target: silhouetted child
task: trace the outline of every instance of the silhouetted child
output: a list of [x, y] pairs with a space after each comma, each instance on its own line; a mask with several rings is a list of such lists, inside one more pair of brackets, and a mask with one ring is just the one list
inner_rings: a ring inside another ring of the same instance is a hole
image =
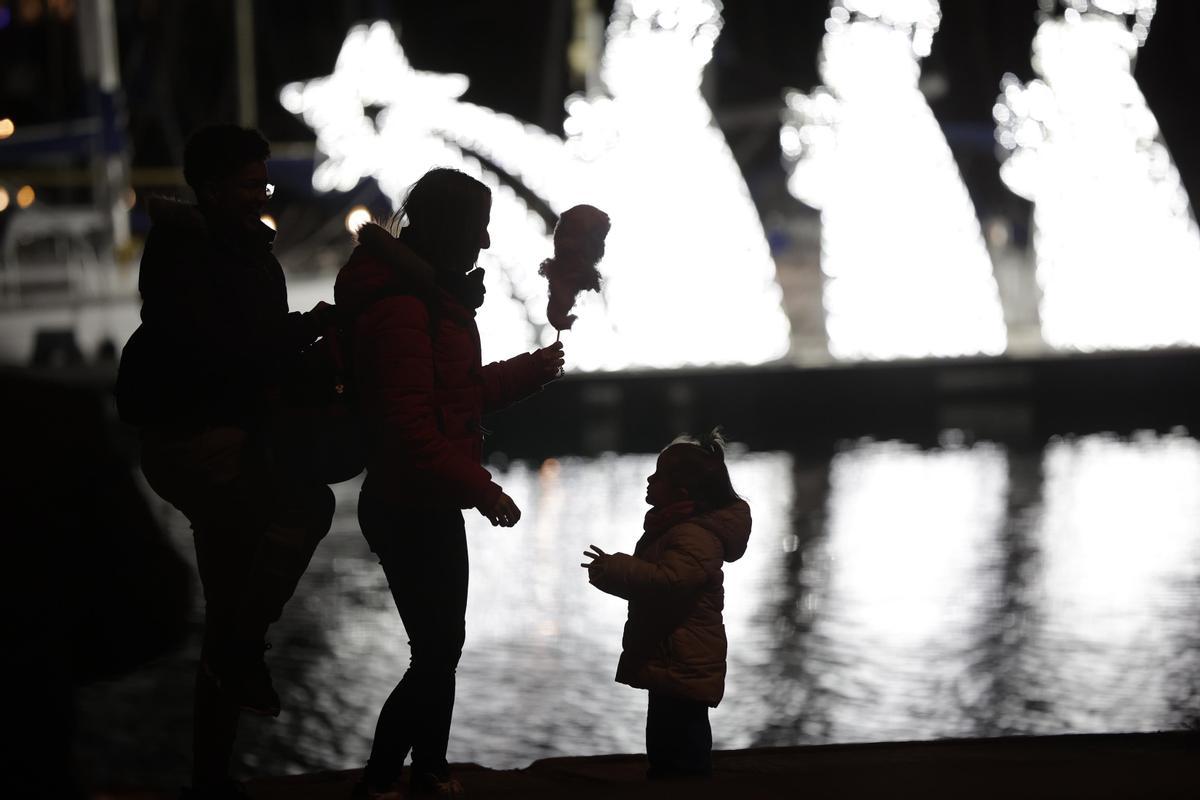
[[723, 623], [723, 562], [737, 560], [745, 553], [751, 528], [750, 506], [735, 493], [725, 464], [723, 442], [718, 428], [701, 440], [681, 436], [659, 454], [655, 472], [648, 478], [646, 500], [652, 507], [646, 514], [643, 533], [630, 556], [623, 553], [606, 554], [593, 544], [585, 554], [590, 582], [602, 591], [627, 599], [629, 607], [616, 681], [649, 691], [646, 734], [649, 779], [711, 775], [711, 733], [707, 708], [717, 706], [724, 693], [727, 644]]

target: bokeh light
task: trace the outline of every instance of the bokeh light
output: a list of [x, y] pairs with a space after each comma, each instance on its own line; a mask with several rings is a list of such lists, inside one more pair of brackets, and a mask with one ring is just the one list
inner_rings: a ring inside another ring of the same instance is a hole
[[371, 221], [371, 213], [365, 206], [359, 205], [352, 208], [345, 216], [345, 226], [347, 231], [351, 233], [356, 233], [364, 225]]

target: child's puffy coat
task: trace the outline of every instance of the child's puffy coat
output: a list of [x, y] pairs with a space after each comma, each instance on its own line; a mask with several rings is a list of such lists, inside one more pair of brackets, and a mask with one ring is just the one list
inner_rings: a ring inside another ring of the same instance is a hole
[[715, 512], [678, 519], [660, 528], [648, 525], [632, 556], [620, 552], [598, 559], [589, 572], [589, 579], [597, 588], [628, 600], [629, 608], [616, 680], [629, 685], [699, 701], [715, 707], [723, 696], [726, 667], [727, 642], [722, 617], [724, 593], [722, 563], [736, 561], [746, 551], [752, 523], [749, 504], [739, 501]]

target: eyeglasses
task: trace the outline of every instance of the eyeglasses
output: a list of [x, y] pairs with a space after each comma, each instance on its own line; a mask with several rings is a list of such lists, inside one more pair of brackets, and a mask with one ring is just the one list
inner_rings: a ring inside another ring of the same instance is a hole
[[251, 180], [249, 181], [243, 181], [236, 184], [237, 189], [248, 192], [263, 192], [268, 199], [275, 194], [275, 185], [268, 182]]

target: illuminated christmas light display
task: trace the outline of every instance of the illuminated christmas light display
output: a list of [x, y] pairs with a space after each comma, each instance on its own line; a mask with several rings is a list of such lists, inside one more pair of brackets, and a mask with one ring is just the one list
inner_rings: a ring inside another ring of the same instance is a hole
[[834, 0], [822, 45], [820, 72], [824, 85], [809, 94], [789, 90], [780, 141], [790, 170], [788, 189], [801, 201], [821, 211], [825, 310], [830, 353], [838, 359], [868, 359], [1001, 353], [1006, 347], [1006, 331], [992, 268], [974, 210], [944, 136], [918, 87], [919, 59], [927, 55], [942, 15], [937, 0]]
[[565, 140], [511, 117], [458, 99], [468, 86], [466, 77], [413, 70], [389, 24], [380, 22], [350, 30], [331, 76], [285, 86], [279, 101], [313, 128], [325, 159], [313, 174], [317, 190], [347, 190], [373, 175], [395, 205], [424, 170], [436, 165], [458, 167], [493, 188], [492, 247], [483, 257], [489, 295], [480, 315], [488, 357], [552, 340], [555, 332], [546, 324], [546, 285], [536, 269], [551, 252], [548, 224], [489, 165], [518, 181], [557, 214], [578, 203], [596, 204], [610, 214], [613, 228], [607, 240], [602, 293], [579, 299], [578, 321], [566, 338], [571, 367], [587, 370], [766, 362], [786, 355], [789, 331], [765, 236], [742, 176], [700, 92], [701, 76], [721, 27], [720, 7], [714, 0], [616, 2], [600, 70], [604, 90], [568, 98]]
[[1010, 74], [1002, 82], [1002, 93], [993, 109], [998, 139], [1007, 155], [1001, 166], [1001, 177], [1014, 192], [1034, 201], [1034, 235], [1043, 337], [1052, 347], [1083, 350], [1151, 347], [1200, 342], [1200, 319], [1193, 302], [1200, 292], [1200, 236], [1181, 181], [1131, 69], [1138, 49], [1148, 36], [1156, 0], [1070, 0], [1057, 14], [1055, 2], [1043, 0], [1044, 16], [1033, 43], [1033, 63], [1041, 78], [1023, 85]]

